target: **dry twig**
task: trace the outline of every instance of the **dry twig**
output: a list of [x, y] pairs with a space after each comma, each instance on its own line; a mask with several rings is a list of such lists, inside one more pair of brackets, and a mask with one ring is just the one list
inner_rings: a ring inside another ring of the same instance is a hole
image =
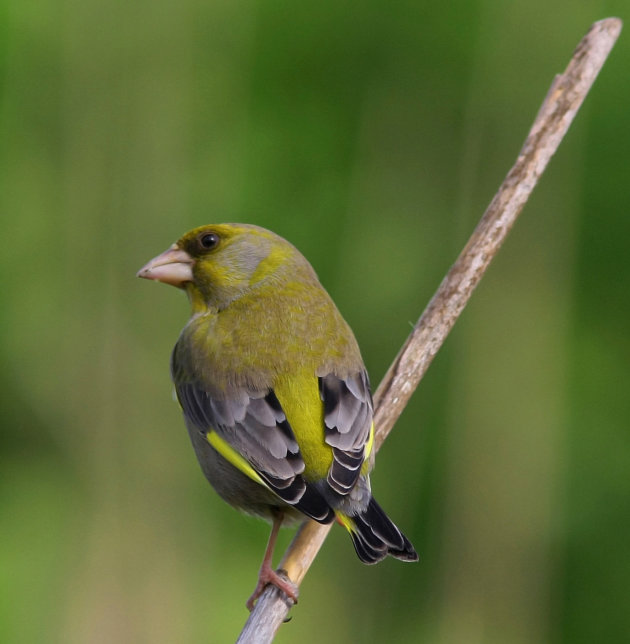
[[[564, 136], [620, 33], [622, 22], [617, 18], [608, 18], [595, 23], [578, 45], [565, 72], [555, 78], [515, 163], [503, 182], [464, 249], [446, 276], [382, 381], [375, 395], [376, 446], [380, 447], [454, 324], [491, 261], [498, 251], [540, 177]], [[267, 587], [251, 614], [237, 643], [264, 644], [271, 642], [278, 628], [286, 618], [291, 603], [282, 597], [275, 587]], [[309, 520], [298, 532], [280, 564], [292, 581], [299, 585], [331, 528]]]

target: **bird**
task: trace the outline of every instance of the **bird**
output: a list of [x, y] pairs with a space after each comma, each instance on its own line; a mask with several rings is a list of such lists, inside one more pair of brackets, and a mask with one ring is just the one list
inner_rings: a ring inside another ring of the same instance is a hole
[[190, 231], [139, 270], [136, 276], [176, 286], [187, 294], [193, 312], [173, 349], [170, 362], [171, 376], [190, 439], [204, 475], [220, 497], [240, 511], [269, 520], [272, 526], [255, 589], [245, 604], [250, 612], [267, 584], [275, 585], [295, 604], [298, 598], [297, 585], [272, 567], [273, 550], [280, 527], [309, 519], [325, 524], [336, 521], [348, 531], [360, 561], [371, 565], [389, 556], [404, 561], [418, 561], [414, 547], [373, 498], [369, 476], [375, 459], [373, 405], [369, 379], [356, 339], [307, 259], [289, 241], [255, 224], [205, 224]]

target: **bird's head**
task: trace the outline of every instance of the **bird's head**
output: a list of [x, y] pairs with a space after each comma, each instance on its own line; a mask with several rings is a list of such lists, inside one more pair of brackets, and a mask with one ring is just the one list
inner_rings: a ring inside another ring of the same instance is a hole
[[283, 280], [305, 271], [313, 278], [314, 273], [302, 255], [288, 242], [272, 232], [256, 226], [244, 224], [216, 224], [196, 228], [187, 233], [168, 249], [150, 261], [137, 273], [138, 277], [154, 280], [180, 287], [187, 291], [194, 308], [210, 306], [219, 310], [260, 284]]

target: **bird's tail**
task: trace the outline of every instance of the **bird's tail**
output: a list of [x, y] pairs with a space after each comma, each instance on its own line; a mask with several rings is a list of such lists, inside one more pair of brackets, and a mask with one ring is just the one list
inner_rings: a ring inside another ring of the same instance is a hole
[[389, 518], [372, 497], [367, 507], [363, 512], [351, 517], [340, 512], [336, 512], [339, 522], [349, 531], [356, 552], [361, 561], [367, 564], [377, 563], [389, 555], [404, 561], [418, 561], [418, 556], [412, 544]]

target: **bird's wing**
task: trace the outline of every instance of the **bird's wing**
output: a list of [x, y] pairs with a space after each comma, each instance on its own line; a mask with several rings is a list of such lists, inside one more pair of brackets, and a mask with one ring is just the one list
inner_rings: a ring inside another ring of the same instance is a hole
[[242, 388], [225, 400], [211, 396], [200, 383], [177, 377], [177, 365], [173, 364], [173, 371], [177, 396], [185, 415], [220, 454], [249, 477], [270, 489], [281, 499], [317, 521], [328, 524], [334, 517], [334, 513], [324, 498], [313, 485], [304, 480], [302, 473], [305, 467], [294, 433], [274, 392], [252, 392]]
[[331, 374], [319, 378], [320, 396], [324, 404], [325, 442], [332, 447], [333, 460], [328, 472], [327, 483], [339, 494], [346, 495], [353, 489], [360, 475], [363, 462], [372, 449], [373, 431], [373, 406], [368, 377], [364, 370], [343, 379]]

